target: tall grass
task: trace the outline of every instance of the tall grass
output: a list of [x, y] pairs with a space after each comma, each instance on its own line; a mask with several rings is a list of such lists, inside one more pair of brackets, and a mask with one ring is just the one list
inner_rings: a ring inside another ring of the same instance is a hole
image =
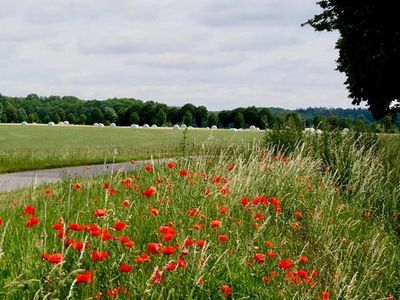
[[[351, 146], [351, 164], [345, 190], [338, 187], [338, 179], [342, 170], [326, 171], [326, 160], [310, 153], [310, 148], [303, 143], [285, 157], [276, 155], [275, 147], [261, 148], [258, 144], [216, 150], [211, 142], [203, 145], [195, 157], [189, 156], [178, 159], [175, 168], [170, 169], [163, 165], [154, 165], [154, 171], [117, 172], [111, 176], [91, 179], [67, 179], [60, 183], [50, 185], [46, 195], [44, 186], [3, 196], [4, 206], [0, 212], [3, 223], [0, 228], [0, 298], [5, 299], [38, 298], [83, 299], [118, 294], [118, 298], [163, 299], [197, 299], [224, 298], [220, 286], [229, 285], [234, 299], [322, 299], [322, 293], [327, 291], [332, 299], [384, 299], [389, 295], [399, 296], [400, 261], [399, 238], [382, 220], [393, 211], [395, 191], [384, 191], [390, 179], [382, 179], [386, 169], [374, 152]], [[87, 232], [68, 230], [70, 223], [96, 224], [116, 237], [125, 236], [135, 242], [135, 247], [126, 249], [118, 239], [103, 241]], [[152, 242], [177, 249], [173, 255], [150, 254], [146, 246]], [[32, 228], [26, 228], [27, 216], [22, 216], [26, 205], [34, 206], [40, 223]], [[44, 252], [64, 254], [64, 262], [54, 265], [40, 259]], [[158, 227], [169, 224], [177, 232], [171, 241], [164, 241]], [[65, 245], [68, 238], [90, 243], [81, 253]], [[92, 282], [78, 284], [75, 276], [85, 270], [91, 270], [95, 276]], [[68, 236], [61, 240], [52, 226], [61, 216], [64, 220], [63, 228], [68, 231]], [[94, 249], [108, 252], [108, 258], [103, 261], [93, 262], [91, 256]], [[128, 226], [121, 234], [112, 227], [116, 221], [124, 221]], [[153, 197], [144, 197], [141, 192], [153, 185], [158, 190]], [[287, 270], [279, 268], [278, 262], [291, 259], [295, 265]], [[185, 264], [173, 271], [166, 271], [167, 266], [176, 262], [179, 257]], [[152, 284], [151, 279], [158, 268], [164, 276], [160, 283]], [[140, 265], [134, 260], [143, 253], [150, 255], [150, 261]], [[123, 273], [118, 269], [121, 263], [132, 265], [133, 272]], [[107, 208], [106, 217], [95, 218], [94, 211], [99, 208]], [[268, 205], [252, 204], [263, 195], [268, 199]], [[255, 260], [255, 254], [265, 254], [265, 262]], [[214, 219], [222, 222], [216, 229], [209, 226]], [[299, 278], [299, 270], [306, 271], [308, 280]], [[196, 243], [192, 246], [183, 244], [190, 238]], [[219, 242], [220, 235], [227, 235], [227, 242]], [[204, 248], [195, 244], [200, 240], [206, 241]], [[244, 206], [240, 200], [246, 197], [250, 203]], [[80, 189], [73, 188], [77, 180], [82, 185]], [[149, 214], [153, 208], [158, 209], [158, 215]], [[276, 252], [277, 258], [268, 257], [269, 252]], [[378, 194], [383, 195], [384, 204], [378, 201]], [[127, 208], [120, 204], [125, 200], [130, 202]], [[279, 200], [282, 205], [274, 204], [272, 197]], [[192, 217], [187, 214], [194, 209], [198, 210]], [[132, 184], [126, 185], [126, 178], [132, 178]], [[306, 256], [308, 261], [300, 262], [300, 256]], [[106, 181], [109, 186], [107, 190], [103, 186]]]

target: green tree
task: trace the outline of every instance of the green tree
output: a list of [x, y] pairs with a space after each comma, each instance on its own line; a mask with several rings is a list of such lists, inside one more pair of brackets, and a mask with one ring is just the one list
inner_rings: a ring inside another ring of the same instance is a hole
[[209, 127], [210, 127], [214, 125], [217, 125], [219, 120], [218, 121], [218, 116], [214, 113], [210, 113], [208, 114], [207, 123]]
[[191, 126], [193, 122], [193, 116], [191, 112], [190, 111], [186, 111], [185, 115], [183, 117], [183, 123], [188, 126]]
[[86, 124], [86, 122], [87, 118], [85, 114], [80, 114], [78, 118], [78, 124]]
[[392, 118], [390, 116], [386, 116], [382, 119], [381, 124], [382, 128], [385, 133], [387, 133], [391, 130], [392, 126]]
[[163, 126], [166, 122], [167, 116], [164, 110], [162, 109], [158, 110], [158, 111], [153, 119], [153, 121], [152, 123], [156, 124], [158, 126]]
[[359, 104], [365, 101], [375, 118], [379, 119], [389, 114], [400, 112], [400, 71], [400, 29], [399, 4], [397, 0], [385, 1], [370, 0], [358, 1], [334, 0], [324, 0], [316, 2], [323, 10], [321, 14], [316, 15], [305, 23], [310, 25], [317, 31], [327, 31], [338, 30], [340, 37], [335, 46], [339, 51], [338, 65], [337, 69], [345, 74], [347, 78], [345, 82], [353, 104]]
[[240, 111], [236, 113], [234, 117], [234, 126], [237, 128], [243, 128], [245, 123], [243, 113]]
[[137, 111], [132, 111], [130, 114], [129, 121], [130, 119], [130, 124], [139, 124], [140, 122], [140, 117]]
[[208, 112], [207, 108], [204, 106], [200, 106], [196, 108], [195, 113], [195, 120], [198, 127], [203, 127], [203, 125], [207, 122]]

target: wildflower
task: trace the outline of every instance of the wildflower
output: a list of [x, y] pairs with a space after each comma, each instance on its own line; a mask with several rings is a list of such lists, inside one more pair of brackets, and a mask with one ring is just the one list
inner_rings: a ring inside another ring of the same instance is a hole
[[99, 261], [101, 260], [105, 260], [108, 256], [108, 252], [103, 252], [96, 250], [94, 250], [91, 257], [93, 262]]
[[144, 168], [145, 171], [149, 172], [153, 172], [153, 166], [151, 165], [145, 165]]
[[212, 220], [214, 221], [211, 221], [210, 225], [212, 228], [216, 228], [221, 226], [221, 221], [217, 220]]
[[161, 248], [159, 244], [155, 243], [149, 243], [147, 247], [147, 251], [151, 253], [152, 254], [159, 254], [161, 250]]
[[271, 241], [265, 241], [265, 246], [269, 247], [273, 247], [273, 242]]
[[295, 211], [294, 213], [294, 217], [297, 218], [302, 218], [302, 212], [298, 211]]
[[152, 208], [149, 213], [151, 214], [149, 215], [158, 216], [159, 214], [159, 210], [155, 208]]
[[301, 263], [305, 264], [309, 262], [309, 260], [307, 256], [302, 256], [304, 255], [300, 256], [299, 261]]
[[77, 181], [74, 185], [74, 189], [77, 190], [81, 189], [81, 184], [78, 182]]
[[61, 239], [66, 237], [68, 233], [65, 231], [61, 229], [59, 230], [58, 231], [58, 235], [57, 233], [58, 237], [59, 238]]
[[221, 243], [223, 243], [228, 241], [228, 237], [225, 235], [220, 235], [219, 234], [218, 239]]
[[212, 195], [212, 191], [208, 189], [206, 189], [204, 193], [204, 196], [207, 197], [211, 196]]
[[72, 244], [72, 248], [76, 251], [82, 251], [86, 246], [86, 244], [84, 242], [80, 241], [74, 241]]
[[27, 221], [26, 226], [26, 227], [31, 228], [39, 224], [39, 219], [35, 217], [32, 217]]
[[130, 203], [129, 200], [125, 200], [122, 202], [122, 206], [125, 207], [129, 207]]
[[59, 223], [56, 223], [52, 225], [52, 228], [56, 230], [59, 230], [63, 229], [63, 225]]
[[106, 209], [96, 209], [95, 214], [96, 217], [102, 217], [106, 215], [107, 211]]
[[321, 293], [322, 299], [323, 300], [329, 300], [330, 299], [329, 296], [329, 292], [327, 291], [325, 291]]
[[36, 214], [36, 210], [33, 206], [27, 205], [26, 207], [25, 205], [24, 214], [22, 215], [26, 216], [30, 215], [34, 216]]
[[189, 175], [189, 171], [185, 169], [183, 169], [179, 171], [179, 175], [182, 177], [188, 176]]
[[225, 297], [227, 297], [231, 296], [232, 290], [231, 292], [231, 287], [227, 285], [222, 285], [220, 288], [221, 291]]
[[51, 263], [52, 264], [60, 264], [63, 260], [63, 255], [60, 253], [48, 254], [50, 253], [44, 253], [41, 258]]
[[46, 188], [44, 191], [47, 196], [51, 196], [53, 192], [51, 188]]
[[272, 258], [276, 258], [277, 257], [277, 253], [273, 251], [269, 251], [271, 252], [268, 252], [268, 255], [267, 253], [268, 257]]
[[227, 215], [229, 213], [229, 209], [226, 207], [223, 206], [219, 208], [219, 210], [220, 214], [225, 215]]
[[200, 210], [198, 209], [190, 209], [188, 212], [188, 216], [191, 217], [195, 216]]
[[117, 190], [114, 188], [110, 188], [112, 189], [108, 189], [110, 190], [108, 191], [110, 196], [113, 196], [117, 194]]
[[133, 268], [131, 268], [133, 267], [127, 264], [122, 264], [119, 266], [119, 270], [124, 273], [126, 273], [131, 272]]
[[250, 201], [246, 198], [245, 197], [241, 198], [239, 202], [244, 206], [247, 206], [249, 202]]
[[93, 281], [94, 275], [91, 271], [85, 271], [85, 272], [76, 276], [76, 282], [79, 283], [89, 283]]
[[135, 257], [135, 262], [139, 264], [142, 264], [146, 262], [150, 261], [150, 256], [148, 254], [144, 253], [142, 254], [136, 258]]
[[259, 253], [258, 253], [254, 255], [253, 258], [253, 259], [259, 263], [264, 263], [265, 261], [265, 254]]
[[236, 166], [234, 165], [228, 165], [227, 168], [228, 171], [233, 171], [234, 170]]
[[152, 186], [142, 192], [142, 195], [148, 198], [153, 196], [157, 191], [156, 187]]
[[127, 226], [125, 222], [121, 221], [117, 221], [114, 225], [114, 228], [115, 230], [120, 232], [124, 230], [126, 227]]
[[198, 245], [196, 246], [203, 247], [207, 244], [206, 243], [204, 240], [200, 239], [198, 240], [197, 240], [196, 244]]
[[168, 161], [166, 165], [168, 169], [172, 169], [175, 168], [175, 162], [171, 161], [169, 161], [169, 163]]
[[294, 264], [292, 260], [280, 260], [278, 264], [279, 268], [287, 270], [293, 267], [294, 265]]
[[162, 252], [164, 255], [168, 255], [173, 254], [176, 252], [176, 248], [172, 246], [167, 246], [162, 248]]
[[103, 189], [109, 189], [109, 184], [110, 183], [107, 182], [103, 183], [103, 187], [102, 185]]
[[162, 283], [160, 282], [164, 281], [164, 276], [163, 276], [161, 271], [157, 268], [153, 273], [150, 279], [150, 283], [153, 284]]
[[82, 231], [86, 229], [86, 226], [81, 225], [77, 223], [73, 223], [69, 225], [68, 228], [69, 230], [76, 231]]

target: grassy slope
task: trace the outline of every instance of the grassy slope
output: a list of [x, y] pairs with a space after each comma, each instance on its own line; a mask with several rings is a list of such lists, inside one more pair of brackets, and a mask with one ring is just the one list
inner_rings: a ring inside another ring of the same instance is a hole
[[[154, 174], [142, 171], [84, 181], [80, 190], [73, 190], [73, 182], [66, 181], [51, 186], [53, 194], [46, 197], [43, 186], [33, 191], [27, 190], [6, 196], [6, 203], [13, 204], [0, 210], [0, 216], [4, 222], [0, 230], [0, 248], [2, 256], [0, 262], [0, 294], [3, 299], [32, 298], [36, 292], [38, 298], [65, 298], [69, 294], [74, 298], [88, 298], [99, 292], [105, 294], [117, 286], [128, 289], [129, 297], [120, 293], [120, 298], [165, 299], [195, 299], [223, 298], [219, 287], [225, 284], [232, 287], [232, 298], [271, 299], [317, 299], [326, 289], [333, 299], [383, 299], [389, 294], [399, 295], [399, 266], [398, 239], [392, 231], [384, 229], [374, 217], [365, 217], [363, 207], [342, 197], [329, 173], [320, 173], [321, 162], [304, 156], [300, 153], [289, 157], [288, 163], [273, 160], [271, 151], [260, 157], [258, 149], [241, 151], [217, 157], [203, 157], [195, 161], [181, 160], [175, 170], [169, 170], [164, 166], [155, 166]], [[111, 231], [116, 236], [127, 236], [137, 244], [133, 249], [124, 248], [117, 240], [102, 242], [86, 232], [69, 231], [69, 238], [90, 242], [90, 247], [81, 253], [66, 247], [51, 227], [62, 216], [66, 223], [96, 224]], [[177, 259], [179, 255], [151, 255], [150, 263], [136, 264], [133, 260], [146, 250], [147, 244], [152, 242], [176, 246], [189, 237], [195, 240], [203, 239], [208, 243], [205, 248], [188, 246], [190, 253], [184, 257], [188, 267], [170, 273], [164, 269], [167, 263]], [[275, 214], [273, 205], [266, 206], [249, 204], [245, 209], [239, 202], [240, 197], [249, 197], [250, 203], [257, 194], [281, 199], [282, 214]], [[277, 262], [282, 259], [292, 259], [295, 265], [291, 270], [305, 269], [309, 277], [312, 269], [318, 270], [319, 275], [313, 278], [314, 285], [280, 269]], [[28, 230], [24, 225], [28, 218], [21, 215], [26, 204], [35, 205], [40, 222], [37, 227]], [[65, 264], [53, 266], [39, 258], [44, 251], [64, 253]], [[157, 228], [172, 222], [177, 234], [171, 242], [164, 242]], [[95, 272], [95, 280], [89, 284], [74, 284], [74, 277], [85, 269]], [[105, 261], [93, 263], [90, 258], [94, 248], [109, 252], [109, 257]], [[158, 266], [166, 279], [160, 284], [152, 285], [148, 281]], [[253, 260], [256, 253], [266, 254], [271, 251], [277, 252], [278, 258], [268, 258], [263, 264]], [[156, 196], [149, 198], [141, 197], [141, 191], [151, 185], [157, 186]], [[126, 221], [128, 227], [122, 234], [112, 230], [114, 221]], [[139, 190], [124, 187], [120, 181], [128, 176], [132, 177]], [[107, 208], [109, 213], [105, 218], [94, 218], [95, 208]], [[133, 272], [124, 274], [117, 270], [120, 263], [133, 265]], [[101, 186], [106, 181], [118, 191], [112, 197]], [[217, 219], [222, 221], [221, 228], [210, 228], [210, 222]], [[180, 177], [179, 169], [190, 169], [191, 177]], [[218, 183], [214, 176], [220, 176], [229, 180], [229, 194], [224, 180]], [[188, 217], [188, 210], [197, 208], [201, 211], [196, 216]], [[230, 239], [225, 243], [219, 243], [218, 238], [223, 233]], [[299, 263], [299, 255], [308, 256], [309, 263]], [[121, 202], [127, 198], [132, 204], [129, 208], [122, 207]], [[148, 213], [151, 208], [158, 208], [159, 216], [153, 216]], [[203, 196], [206, 188], [213, 192], [210, 197]], [[302, 212], [302, 218], [294, 218], [294, 211]], [[228, 208], [228, 214], [221, 214], [220, 207]], [[274, 247], [267, 247], [264, 241], [273, 241]], [[234, 171], [228, 171], [228, 165], [236, 165]], [[199, 174], [204, 171], [208, 174], [207, 180]], [[268, 276], [269, 282], [263, 282], [264, 276]]]
[[[78, 126], [58, 127], [36, 126], [22, 127], [18, 125], [0, 125], [0, 173], [65, 166], [100, 163], [113, 160], [120, 161], [149, 158], [153, 155], [164, 156], [172, 156], [181, 153], [180, 145], [183, 140], [183, 130], [161, 129], [102, 128], [86, 126]], [[188, 131], [187, 148], [198, 147], [205, 142], [223, 146], [244, 143], [262, 139], [263, 133], [254, 131], [236, 132], [225, 130], [208, 130], [194, 129]]]

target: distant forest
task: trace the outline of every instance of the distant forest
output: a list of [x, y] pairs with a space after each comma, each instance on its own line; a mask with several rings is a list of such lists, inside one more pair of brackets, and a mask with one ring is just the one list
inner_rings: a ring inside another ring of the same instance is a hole
[[[372, 117], [370, 112], [366, 109], [318, 108], [312, 108], [292, 110], [287, 110], [279, 108], [258, 108], [253, 106], [215, 112], [210, 111], [204, 106], [195, 106], [189, 103], [180, 107], [176, 107], [152, 101], [143, 101], [132, 98], [116, 98], [104, 100], [84, 100], [71, 96], [52, 96], [46, 97], [30, 94], [25, 97], [8, 97], [0, 94], [0, 123], [19, 123], [23, 121], [41, 123], [67, 121], [72, 124], [85, 124], [102, 123], [106, 125], [113, 123], [123, 126], [134, 124], [141, 125], [145, 124], [161, 126], [170, 126], [183, 123], [188, 126], [205, 127], [215, 125], [224, 128], [247, 128], [252, 125], [262, 129], [283, 125], [289, 119], [294, 118], [305, 127], [313, 126], [320, 127], [324, 124], [339, 129], [360, 125], [365, 125], [377, 123]], [[394, 120], [390, 119], [385, 121], [394, 125]]]

